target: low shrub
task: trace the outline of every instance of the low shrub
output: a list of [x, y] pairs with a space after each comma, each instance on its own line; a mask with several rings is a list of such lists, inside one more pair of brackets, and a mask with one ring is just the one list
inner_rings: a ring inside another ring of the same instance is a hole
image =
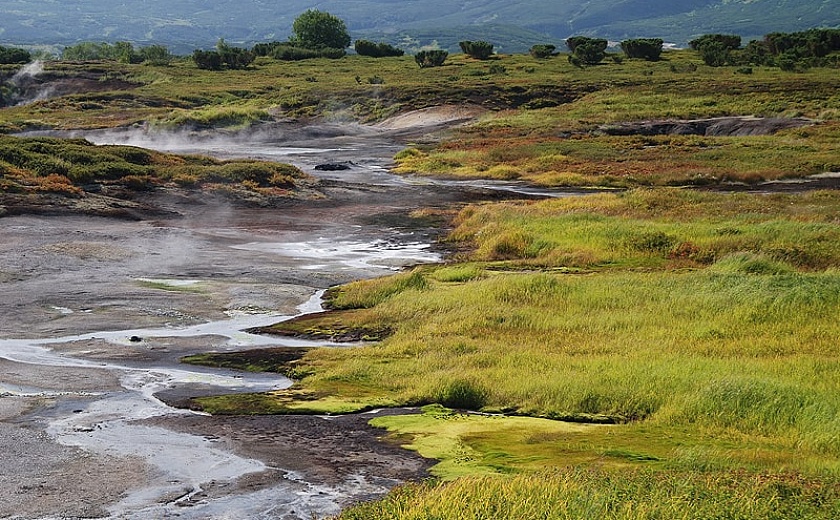
[[375, 43], [368, 40], [356, 40], [354, 48], [356, 53], [360, 55], [378, 58], [383, 57], [398, 57], [403, 55], [404, 51], [389, 44], [383, 42]]
[[492, 57], [494, 45], [485, 41], [471, 41], [470, 40], [458, 42], [462, 52], [473, 58], [481, 60], [485, 60]]
[[448, 52], [444, 50], [430, 50], [426, 51], [421, 51], [415, 54], [415, 62], [422, 68], [437, 67], [443, 65], [448, 56]]
[[530, 47], [529, 54], [533, 57], [539, 59], [544, 59], [552, 57], [557, 55], [556, 46], [549, 44], [538, 44]]

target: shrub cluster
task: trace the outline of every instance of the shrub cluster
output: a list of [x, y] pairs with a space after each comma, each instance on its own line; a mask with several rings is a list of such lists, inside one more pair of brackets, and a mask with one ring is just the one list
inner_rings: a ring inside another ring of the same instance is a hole
[[146, 63], [154, 65], [164, 65], [170, 63], [173, 57], [168, 48], [162, 45], [153, 45], [136, 49], [131, 42], [120, 41], [113, 44], [92, 42], [82, 42], [64, 48], [61, 56], [63, 60], [76, 61], [97, 61], [102, 60], [126, 63]]
[[355, 50], [358, 55], [377, 58], [382, 57], [396, 57], [403, 56], [404, 51], [389, 44], [382, 42], [377, 43], [364, 39], [355, 41]]
[[255, 60], [255, 53], [251, 50], [230, 46], [221, 38], [216, 46], [216, 50], [209, 51], [195, 50], [192, 57], [197, 67], [201, 69], [212, 70], [220, 70], [224, 68], [231, 69], [245, 69]]
[[530, 55], [535, 58], [542, 59], [548, 58], [552, 57], [556, 55], [556, 46], [549, 44], [538, 44], [531, 47], [529, 51]]
[[569, 62], [576, 66], [589, 65], [594, 65], [600, 63], [606, 56], [606, 50], [608, 43], [607, 39], [591, 38], [583, 36], [573, 36], [566, 40], [567, 46], [572, 53], [569, 57]]
[[0, 46], [0, 64], [22, 64], [30, 62], [32, 59], [30, 52], [24, 49], [11, 47]]
[[270, 56], [276, 60], [285, 61], [298, 61], [302, 60], [320, 58], [339, 59], [345, 55], [345, 50], [340, 48], [330, 48], [312, 49], [298, 46], [287, 43], [275, 47], [271, 52]]
[[735, 66], [754, 65], [777, 66], [785, 70], [793, 71], [815, 66], [840, 66], [840, 58], [830, 55], [840, 50], [840, 29], [813, 29], [805, 31], [792, 33], [772, 33], [765, 35], [764, 39], [751, 41], [741, 49], [741, 38], [735, 35], [713, 34], [705, 35], [689, 42], [690, 47], [698, 52], [705, 63], [710, 66], [722, 66], [731, 65]]
[[443, 65], [448, 56], [448, 52], [444, 50], [435, 49], [437, 50], [431, 50], [421, 51], [415, 54], [415, 62], [422, 68], [435, 67]]
[[492, 56], [494, 45], [485, 41], [460, 41], [459, 45], [463, 53], [464, 53], [471, 57], [481, 60], [485, 60]]
[[622, 41], [620, 45], [625, 55], [629, 58], [640, 58], [649, 61], [659, 61], [662, 52], [664, 41], [659, 38], [639, 38]]

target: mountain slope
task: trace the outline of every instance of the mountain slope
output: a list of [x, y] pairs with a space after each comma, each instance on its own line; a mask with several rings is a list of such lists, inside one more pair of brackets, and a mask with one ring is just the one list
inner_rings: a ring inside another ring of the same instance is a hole
[[[305, 0], [290, 0], [280, 3], [269, 0], [136, 0], [132, 2], [105, 0], [4, 0], [0, 5], [0, 43], [33, 44], [37, 43], [64, 44], [87, 40], [127, 40], [139, 43], [161, 43], [182, 48], [211, 45], [220, 37], [239, 44], [284, 39], [290, 34], [293, 19], [312, 6], [344, 18], [353, 37], [368, 37], [396, 41], [422, 34], [429, 40], [416, 42], [421, 46], [433, 44], [435, 31], [473, 33], [488, 27], [518, 28], [527, 42], [517, 43], [518, 47], [532, 41], [556, 42], [575, 33], [617, 39], [632, 37], [659, 37], [675, 43], [684, 43], [701, 34], [712, 32], [735, 33], [750, 38], [776, 31], [793, 31], [822, 26], [834, 27], [840, 25], [840, 3], [835, 0], [549, 0], [468, 0], [458, 3], [446, 0], [360, 0], [352, 2], [328, 0], [314, 4]], [[502, 48], [508, 42], [497, 42]]]

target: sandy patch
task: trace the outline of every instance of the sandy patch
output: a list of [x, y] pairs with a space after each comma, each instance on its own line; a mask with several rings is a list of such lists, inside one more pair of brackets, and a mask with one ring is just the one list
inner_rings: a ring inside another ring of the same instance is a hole
[[407, 112], [387, 119], [373, 126], [383, 129], [395, 130], [410, 129], [416, 129], [424, 127], [458, 123], [465, 123], [477, 119], [488, 111], [484, 108], [473, 105], [441, 105]]

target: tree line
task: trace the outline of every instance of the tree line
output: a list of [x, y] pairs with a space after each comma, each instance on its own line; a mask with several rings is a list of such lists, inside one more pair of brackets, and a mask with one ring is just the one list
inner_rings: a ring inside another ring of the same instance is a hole
[[[832, 54], [840, 50], [840, 29], [812, 29], [807, 31], [788, 33], [775, 32], [766, 35], [763, 40], [753, 40], [742, 48], [740, 35], [706, 34], [689, 42], [689, 47], [698, 52], [705, 64], [712, 66], [735, 65], [754, 65], [777, 66], [785, 70], [801, 70], [813, 66], [840, 66], [840, 55]], [[310, 9], [295, 19], [289, 40], [255, 44], [251, 49], [231, 46], [221, 38], [213, 50], [194, 50], [191, 58], [197, 67], [210, 70], [241, 69], [249, 67], [258, 56], [287, 61], [321, 58], [342, 58], [351, 42], [351, 37], [343, 20], [327, 12]], [[618, 63], [623, 57], [653, 61], [660, 60], [665, 42], [659, 38], [634, 38], [619, 42], [623, 55], [607, 52], [609, 45], [607, 39], [584, 36], [570, 36], [566, 41], [569, 62], [578, 67], [597, 65], [609, 56]], [[64, 48], [61, 59], [72, 61], [110, 60], [127, 63], [169, 64], [174, 57], [164, 45], [136, 48], [129, 42], [103, 43], [83, 42]], [[356, 54], [375, 58], [403, 56], [404, 50], [387, 43], [358, 39], [353, 46]], [[458, 43], [462, 52], [475, 59], [486, 60], [493, 56], [494, 46], [491, 42], [465, 40]], [[445, 49], [422, 50], [413, 56], [421, 68], [442, 66], [450, 54]], [[0, 64], [18, 64], [32, 61], [32, 55], [24, 49], [0, 46]], [[528, 51], [536, 59], [548, 59], [560, 54], [553, 44], [536, 44]]]
[[705, 63], [710, 66], [741, 65], [777, 66], [784, 70], [793, 71], [806, 69], [810, 67], [840, 66], [840, 56], [831, 54], [840, 51], [840, 29], [812, 29], [805, 31], [789, 33], [776, 32], [767, 34], [762, 40], [752, 40], [742, 48], [741, 36], [724, 34], [710, 34], [704, 35], [689, 42], [690, 47], [698, 52]]

